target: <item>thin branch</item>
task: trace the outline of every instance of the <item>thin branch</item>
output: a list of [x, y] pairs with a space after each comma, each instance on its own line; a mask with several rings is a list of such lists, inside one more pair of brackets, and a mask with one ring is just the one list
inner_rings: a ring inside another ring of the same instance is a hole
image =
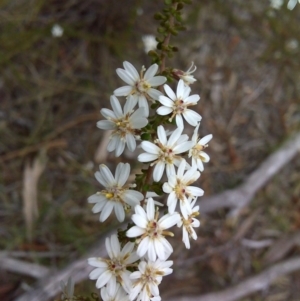
[[[109, 236], [113, 233], [115, 233], [115, 229], [109, 233], [106, 233], [104, 237], [84, 256], [84, 258], [79, 259], [72, 263], [62, 270], [50, 275], [49, 277], [46, 277], [40, 281], [36, 287], [20, 296], [13, 301], [45, 301], [49, 300], [57, 295], [61, 292], [60, 286], [60, 282], [62, 281], [66, 282], [70, 276], [75, 284], [84, 280], [88, 279], [89, 274], [93, 268], [87, 264], [87, 259], [91, 257], [107, 257], [107, 252], [105, 247], [104, 238]], [[121, 228], [123, 225], [118, 226]]]
[[244, 297], [256, 292], [266, 289], [273, 281], [282, 276], [296, 271], [300, 269], [300, 257], [295, 257], [295, 258], [279, 263], [267, 269], [256, 276], [251, 277], [244, 281], [239, 284], [229, 288], [223, 291], [215, 293], [210, 293], [205, 295], [178, 297], [176, 298], [172, 297], [168, 298], [164, 298], [164, 300], [181, 301], [232, 301], [239, 300]]
[[1, 255], [0, 259], [0, 263], [1, 269], [11, 272], [28, 276], [39, 279], [44, 277], [49, 273], [49, 269], [43, 266], [36, 264], [30, 263], [23, 261], [6, 257]]
[[202, 198], [199, 203], [200, 203], [201, 214], [215, 211], [222, 208], [240, 209], [248, 205], [251, 201], [256, 193], [260, 189], [289, 162], [295, 157], [300, 150], [300, 133], [293, 136], [276, 151], [267, 158], [255, 171], [251, 173], [243, 184], [234, 189], [228, 190], [214, 196]]
[[43, 148], [47, 149], [47, 150], [51, 148], [63, 148], [67, 147], [67, 141], [64, 139], [57, 139], [51, 141], [43, 142], [33, 145], [17, 150], [6, 153], [1, 156], [0, 157], [0, 163], [14, 159], [18, 157], [23, 157], [31, 153], [36, 152]]

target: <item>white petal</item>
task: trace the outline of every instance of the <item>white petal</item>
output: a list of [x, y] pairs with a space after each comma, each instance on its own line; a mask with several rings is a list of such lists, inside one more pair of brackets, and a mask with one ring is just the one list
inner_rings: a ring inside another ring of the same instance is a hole
[[112, 276], [111, 272], [109, 271], [105, 271], [98, 279], [96, 283], [96, 286], [98, 289], [102, 287], [109, 282]]
[[160, 148], [158, 146], [151, 142], [147, 141], [143, 141], [141, 144], [142, 149], [147, 152], [151, 154], [156, 154], [156, 156], [159, 152], [160, 154]]
[[162, 177], [165, 167], [165, 163], [163, 162], [158, 162], [155, 167], [153, 173], [153, 179], [155, 182], [159, 182]]
[[153, 154], [145, 153], [143, 153], [138, 156], [138, 161], [143, 162], [149, 162], [153, 161], [157, 159], [157, 155]]
[[148, 124], [148, 121], [145, 114], [145, 108], [143, 107], [141, 107], [132, 114], [130, 118], [130, 121], [132, 128], [136, 129], [140, 129], [144, 127]]
[[134, 66], [129, 62], [128, 61], [124, 61], [123, 64], [124, 67], [126, 71], [127, 71], [134, 81], [138, 81], [136, 80], [140, 79], [140, 77], [138, 72]]
[[138, 215], [139, 215], [145, 219], [146, 221], [147, 219], [147, 215], [144, 209], [139, 205], [134, 208], [135, 209], [135, 213]]
[[156, 253], [158, 257], [158, 258], [163, 260], [165, 257], [165, 252], [166, 254], [163, 244], [157, 239], [155, 240], [154, 241], [154, 245]]
[[100, 112], [102, 115], [103, 116], [107, 119], [116, 119], [116, 115], [115, 114], [112, 110], [105, 108], [104, 108], [100, 110]]
[[173, 90], [166, 84], [164, 85], [164, 89], [169, 98], [173, 100], [174, 102], [177, 98]]
[[102, 202], [100, 203], [96, 203], [92, 209], [93, 214], [94, 213], [98, 213], [102, 210], [106, 203], [107, 202]]
[[148, 117], [149, 115], [149, 107], [148, 102], [145, 96], [144, 95], [140, 95], [138, 99], [139, 106], [140, 108], [144, 108], [144, 117]]
[[166, 166], [166, 172], [168, 179], [172, 177], [173, 177], [173, 176], [175, 173], [175, 168], [174, 164], [167, 163]]
[[123, 115], [123, 111], [121, 107], [120, 103], [116, 96], [112, 95], [110, 98], [110, 102], [114, 112], [117, 117], [117, 118], [121, 118]]
[[116, 71], [119, 77], [125, 82], [131, 86], [134, 86], [135, 85], [135, 81], [126, 70], [120, 68], [119, 67]]
[[123, 207], [122, 204], [118, 203], [116, 203], [114, 207], [114, 211], [117, 218], [119, 222], [123, 222], [125, 218], [125, 212]]
[[145, 233], [145, 230], [139, 227], [135, 226], [133, 226], [133, 227], [129, 229], [126, 233], [126, 236], [129, 237], [136, 237], [140, 236]]
[[176, 124], [178, 128], [184, 128], [184, 125], [183, 120], [181, 114], [176, 114]]
[[167, 183], [164, 183], [162, 188], [164, 192], [169, 194], [170, 193], [174, 190], [173, 189], [169, 184], [170, 183], [165, 182]]
[[105, 244], [106, 250], [110, 258], [112, 259], [114, 258], [114, 254], [111, 246], [111, 238], [109, 237], [108, 236], [105, 240]]
[[200, 221], [199, 220], [194, 218], [193, 220], [193, 224], [192, 222], [193, 227], [199, 227], [200, 225]]
[[109, 186], [117, 184], [116, 183], [116, 182], [111, 172], [107, 166], [103, 164], [102, 163], [99, 167], [100, 173], [101, 175], [109, 185]]
[[167, 203], [168, 207], [168, 211], [171, 215], [172, 214], [176, 211], [175, 210], [177, 203], [177, 198], [175, 193], [174, 191], [170, 193], [168, 197]]
[[102, 120], [97, 122], [97, 127], [103, 130], [112, 130], [116, 128], [116, 126], [115, 122], [108, 120]]
[[210, 160], [210, 158], [205, 152], [201, 151], [199, 153], [200, 157], [201, 155], [201, 160], [204, 162], [209, 162]]
[[89, 258], [88, 260], [88, 264], [94, 267], [97, 267], [107, 269], [108, 265], [107, 265], [106, 261], [101, 258], [100, 258], [92, 257], [94, 258]]
[[167, 143], [166, 131], [165, 131], [164, 127], [160, 125], [159, 127], [158, 125], [157, 132], [158, 138], [163, 145], [166, 145]]
[[[158, 108], [156, 112], [157, 112], [158, 115], [164, 116], [169, 114], [173, 111], [172, 108], [167, 107], [163, 106], [162, 106]], [[114, 128], [114, 124], [109, 126], [111, 127], [109, 128], [106, 129], [112, 129]]]
[[151, 98], [155, 100], [159, 100], [159, 97], [163, 95], [161, 91], [160, 93], [160, 91], [156, 89], [150, 88], [147, 92], [147, 93]]
[[193, 145], [193, 142], [192, 141], [189, 141], [182, 143], [178, 145], [173, 148], [173, 152], [176, 154], [182, 153], [187, 151], [191, 149]]
[[[183, 160], [180, 162], [179, 168], [178, 166], [177, 174], [179, 178], [182, 178], [186, 167], [186, 162], [187, 161]], [[194, 170], [193, 170], [194, 172], [196, 171]]]
[[174, 102], [169, 98], [165, 96], [160, 96], [159, 98], [159, 102], [163, 105], [167, 107], [173, 108], [174, 104]]
[[147, 80], [148, 80], [154, 77], [154, 76], [157, 72], [158, 68], [158, 65], [156, 64], [154, 64], [150, 66], [147, 70], [144, 75], [144, 79]]
[[107, 146], [107, 151], [111, 152], [115, 150], [117, 143], [119, 139], [120, 138], [116, 135], [113, 135], [110, 140]]
[[117, 140], [115, 152], [115, 156], [118, 157], [122, 154], [125, 148], [125, 142], [123, 140], [119, 139], [120, 140]]
[[170, 243], [164, 238], [162, 240], [161, 238], [161, 243], [163, 244], [165, 251], [167, 255], [167, 258], [173, 251], [173, 249]]
[[177, 128], [171, 135], [169, 138], [167, 145], [170, 147], [171, 147], [176, 143], [180, 136], [183, 130], [182, 128]]
[[187, 109], [183, 114], [183, 115], [185, 119], [189, 124], [193, 126], [197, 126], [197, 125], [201, 120], [202, 119], [201, 115], [200, 115], [196, 112], [192, 110]]
[[99, 203], [97, 202], [101, 203], [107, 199], [102, 195], [100, 194], [95, 194], [93, 195], [88, 198], [88, 202], [91, 203]]
[[167, 229], [177, 224], [180, 219], [180, 215], [177, 213], [175, 213], [171, 215], [169, 214], [165, 215], [159, 220], [159, 224], [162, 229]]
[[161, 85], [165, 83], [166, 81], [166, 77], [162, 76], [156, 76], [146, 81], [153, 87], [156, 87]]
[[133, 87], [131, 86], [123, 86], [119, 88], [118, 88], [113, 91], [114, 95], [119, 96], [126, 96], [130, 95], [131, 91], [132, 93]]
[[211, 140], [213, 136], [211, 134], [204, 136], [201, 140], [200, 138], [199, 144], [201, 145], [205, 145]]
[[133, 214], [132, 219], [132, 220], [138, 227], [146, 229], [148, 222], [148, 221], [139, 215], [137, 214]]
[[148, 249], [148, 257], [151, 261], [155, 261], [157, 256], [155, 250], [153, 242], [151, 242], [150, 244], [149, 242]]
[[203, 196], [204, 192], [205, 191], [201, 189], [201, 188], [193, 186], [188, 186], [186, 190], [187, 192], [188, 193], [194, 196]]
[[99, 183], [105, 187], [109, 187], [111, 184], [112, 183], [107, 180], [110, 180], [106, 178], [98, 171], [94, 174], [95, 176], [95, 177], [98, 181]]
[[137, 98], [132, 96], [133, 95], [129, 95], [126, 100], [124, 107], [124, 115], [126, 115], [128, 113], [132, 113], [133, 109], [137, 103]]
[[128, 190], [123, 193], [123, 198], [126, 203], [133, 207], [134, 207], [139, 204], [142, 199], [144, 198], [143, 194], [137, 191], [132, 190]]
[[196, 167], [192, 167], [194, 168], [189, 169], [182, 178], [182, 181], [186, 183], [188, 182], [190, 183], [194, 182], [200, 177], [200, 173], [198, 172]]
[[102, 210], [101, 214], [100, 215], [100, 219], [99, 217], [100, 222], [104, 222], [108, 217], [111, 213], [114, 207], [113, 203], [111, 202], [107, 202]]
[[204, 166], [202, 162], [203, 161], [199, 159], [195, 160], [197, 161], [197, 168], [202, 172], [204, 170]]
[[130, 167], [129, 163], [123, 164], [125, 163], [119, 163], [116, 169], [115, 175], [115, 179], [118, 185], [118, 186], [122, 187], [126, 182], [127, 181], [130, 174]]
[[126, 141], [128, 149], [132, 152], [136, 149], [136, 141], [133, 135], [131, 134], [126, 134]]
[[191, 88], [189, 86], [185, 86], [184, 92], [183, 95], [183, 99], [186, 99], [189, 95], [191, 91]]
[[183, 80], [179, 80], [177, 87], [176, 94], [177, 98], [179, 99], [183, 99], [183, 97], [185, 89], [184, 81]]
[[107, 268], [97, 268], [93, 270], [89, 275], [89, 279], [94, 280], [98, 279], [103, 272], [107, 270]]
[[139, 244], [137, 250], [137, 254], [141, 257], [145, 255], [148, 250], [150, 242], [149, 241], [149, 237], [144, 237], [146, 238], [143, 238], [141, 242]]
[[111, 248], [114, 255], [114, 258], [117, 258], [119, 256], [120, 250], [120, 245], [117, 235], [113, 234], [115, 235], [112, 235], [110, 240], [111, 244]]
[[185, 227], [183, 227], [183, 233], [182, 240], [184, 243], [186, 248], [189, 249], [190, 249], [190, 245], [189, 236], [187, 231]]
[[148, 221], [152, 221], [154, 218], [155, 213], [155, 209], [154, 202], [152, 198], [149, 198], [147, 204], [147, 217]]
[[191, 104], [189, 103], [194, 104], [195, 104], [199, 101], [200, 97], [198, 94], [194, 94], [196, 95], [192, 95], [184, 99], [184, 102], [187, 104]]

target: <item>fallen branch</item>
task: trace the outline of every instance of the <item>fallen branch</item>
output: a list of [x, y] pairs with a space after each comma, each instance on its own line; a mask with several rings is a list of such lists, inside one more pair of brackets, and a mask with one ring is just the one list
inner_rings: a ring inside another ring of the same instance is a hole
[[209, 197], [204, 197], [199, 201], [201, 213], [206, 213], [215, 211], [222, 208], [240, 209], [247, 206], [257, 192], [261, 188], [288, 163], [295, 157], [300, 150], [300, 133], [293, 136], [276, 151], [267, 158], [255, 171], [251, 173], [243, 184], [234, 189], [228, 190], [216, 195]]
[[223, 291], [215, 293], [211, 293], [204, 295], [177, 297], [162, 298], [163, 300], [182, 301], [232, 301], [239, 300], [244, 297], [256, 292], [266, 289], [273, 281], [282, 276], [296, 271], [300, 269], [300, 256], [292, 259], [279, 263], [267, 269], [256, 276], [251, 277], [237, 285], [229, 288]]
[[[250, 202], [257, 191], [262, 187], [284, 166], [294, 158], [300, 149], [300, 133], [291, 138], [280, 148], [263, 162], [259, 168], [252, 173], [244, 183], [235, 189], [229, 190], [215, 196], [204, 198], [200, 202], [201, 212], [205, 213], [214, 211], [223, 208], [241, 208], [245, 206]], [[106, 251], [103, 243], [101, 240], [98, 245], [87, 254], [84, 259], [80, 259], [71, 264], [63, 270], [54, 274], [40, 282], [39, 287], [28, 292], [16, 299], [15, 301], [46, 301], [58, 294], [60, 290], [59, 284], [61, 280], [66, 281], [71, 275], [75, 283], [79, 282], [88, 277], [91, 267], [87, 265], [86, 259], [90, 257], [99, 256], [106, 257]], [[200, 297], [187, 297], [179, 299], [171, 299], [177, 301], [230, 301], [260, 290], [266, 287], [275, 279], [280, 276], [294, 271], [300, 268], [300, 258], [296, 258], [276, 265], [268, 269], [264, 272], [232, 288], [216, 294], [210, 294]]]
[[1, 269], [11, 272], [28, 276], [39, 279], [45, 277], [49, 273], [49, 269], [46, 267], [36, 264], [30, 263], [23, 261], [6, 257], [1, 255], [0, 259], [0, 263]]
[[46, 142], [42, 142], [34, 145], [28, 146], [24, 148], [6, 153], [1, 156], [0, 157], [0, 163], [14, 159], [18, 157], [22, 157], [26, 156], [31, 153], [39, 151], [39, 150], [44, 148], [47, 150], [51, 148], [63, 148], [67, 147], [67, 141], [64, 139], [59, 139], [55, 140]]
[[[60, 283], [62, 281], [67, 282], [68, 278], [72, 276], [72, 279], [75, 284], [84, 280], [88, 279], [88, 276], [93, 267], [88, 265], [87, 260], [90, 257], [107, 257], [107, 253], [103, 239], [100, 239], [98, 243], [82, 258], [75, 261], [62, 270], [50, 275], [51, 276], [46, 277], [39, 282], [36, 287], [16, 298], [14, 301], [46, 301], [52, 298], [52, 299], [61, 292]], [[105, 237], [111, 236], [112, 232], [105, 234]]]

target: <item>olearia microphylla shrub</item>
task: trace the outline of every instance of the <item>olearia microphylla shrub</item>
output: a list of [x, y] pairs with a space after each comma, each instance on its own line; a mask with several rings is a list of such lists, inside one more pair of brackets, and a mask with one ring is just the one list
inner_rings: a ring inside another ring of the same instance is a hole
[[[201, 224], [197, 218], [200, 206], [196, 205], [197, 198], [203, 195], [204, 191], [195, 185], [204, 169], [204, 164], [210, 160], [205, 150], [213, 136], [198, 137], [201, 117], [195, 109], [200, 99], [196, 87], [193, 93], [190, 85], [195, 85], [196, 80], [192, 74], [197, 69], [193, 62], [187, 71], [165, 66], [167, 57], [171, 57], [177, 48], [170, 44], [170, 37], [183, 29], [181, 18], [181, 10], [188, 0], [166, 0], [164, 12], [154, 15], [160, 21], [159, 34], [157, 40], [157, 50], [151, 50], [149, 54], [152, 58], [152, 63], [148, 68], [142, 67], [138, 69], [128, 61], [123, 62], [123, 67], [116, 70], [117, 75], [124, 81], [125, 85], [115, 89], [110, 98], [110, 108], [102, 108], [101, 113], [104, 118], [96, 124], [99, 129], [113, 131], [106, 149], [119, 157], [127, 149], [132, 152], [139, 151], [137, 160], [143, 167], [140, 174], [135, 175], [135, 183], [128, 183], [130, 172], [130, 164], [126, 162], [119, 163], [113, 173], [105, 164], [100, 164], [99, 169], [94, 175], [103, 188], [88, 198], [88, 202], [94, 204], [91, 212], [99, 214], [99, 221], [104, 222], [111, 214], [120, 222], [124, 222], [126, 215], [131, 219], [126, 228], [106, 238], [105, 242], [108, 258], [97, 257], [88, 259], [88, 264], [94, 268], [88, 277], [95, 281], [103, 301], [134, 301], [160, 301], [159, 285], [164, 277], [172, 273], [172, 259], [173, 248], [169, 239], [174, 236], [172, 228], [177, 226], [182, 229], [182, 240], [186, 248], [190, 249], [190, 239], [197, 240], [197, 234], [195, 230]], [[194, 127], [192, 135], [188, 135], [187, 127]], [[157, 197], [164, 199], [165, 205], [158, 201]]]
[[[88, 198], [88, 202], [94, 204], [92, 211], [99, 214], [99, 221], [104, 222], [112, 213], [120, 223], [125, 220], [126, 214], [131, 214], [131, 221], [126, 228], [107, 238], [105, 242], [108, 258], [89, 258], [88, 263], [95, 268], [89, 275], [90, 279], [95, 280], [103, 300], [157, 301], [161, 299], [158, 287], [164, 276], [171, 274], [173, 261], [168, 259], [172, 256], [173, 248], [168, 239], [174, 235], [171, 228], [176, 226], [182, 229], [182, 240], [186, 248], [190, 248], [190, 239], [197, 240], [197, 234], [195, 230], [201, 224], [197, 218], [200, 209], [196, 204], [197, 198], [203, 195], [205, 191], [194, 185], [204, 170], [204, 164], [210, 160], [208, 154], [204, 151], [213, 135], [198, 137], [201, 116], [194, 110], [200, 99], [200, 95], [192, 93], [191, 85], [197, 82], [192, 73], [197, 69], [193, 62], [187, 71], [165, 67], [165, 59], [174, 48], [166, 42], [169, 35], [167, 28], [162, 39], [157, 39], [157, 52], [150, 51], [154, 63], [147, 68], [143, 66], [139, 71], [128, 61], [123, 62], [123, 67], [116, 70], [117, 75], [125, 82], [124, 86], [115, 89], [110, 99], [111, 108], [102, 108], [101, 113], [105, 119], [98, 122], [97, 127], [103, 130], [113, 130], [107, 148], [109, 152], [115, 152], [116, 157], [120, 157], [126, 148], [133, 153], [139, 145], [140, 151], [137, 160], [146, 167], [142, 169], [142, 173], [135, 176], [135, 183], [127, 184], [130, 173], [130, 163], [118, 163], [114, 175], [106, 165], [101, 164], [94, 176], [104, 188]], [[168, 1], [174, 12], [185, 1]], [[159, 15], [161, 19], [175, 20], [171, 13]], [[194, 127], [192, 136], [187, 135], [185, 130], [187, 126]], [[154, 198], [165, 196], [165, 206]], [[168, 80], [174, 82], [166, 84]]]

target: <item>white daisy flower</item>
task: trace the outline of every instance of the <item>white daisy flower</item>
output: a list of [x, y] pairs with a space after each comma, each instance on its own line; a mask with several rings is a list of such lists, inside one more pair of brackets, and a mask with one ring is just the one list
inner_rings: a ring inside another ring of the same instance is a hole
[[170, 136], [168, 140], [167, 139], [166, 132], [163, 126], [158, 126], [157, 130], [157, 134], [158, 138], [154, 141], [155, 144], [149, 141], [143, 141], [141, 144], [142, 149], [147, 152], [139, 155], [137, 159], [141, 162], [149, 162], [154, 161], [150, 164], [155, 166], [153, 173], [153, 177], [154, 181], [158, 182], [162, 177], [166, 165], [166, 172], [168, 177], [175, 173], [175, 169], [174, 165], [178, 166], [182, 158], [178, 155], [187, 151], [192, 147], [193, 143], [192, 141], [187, 141], [183, 140], [180, 144], [177, 140], [181, 139], [181, 134], [184, 128], [177, 128]]
[[196, 80], [192, 74], [193, 73], [195, 72], [197, 68], [194, 64], [194, 62], [193, 61], [189, 69], [186, 71], [185, 72], [181, 70], [175, 69], [174, 68], [172, 72], [175, 76], [175, 77], [183, 80], [185, 85], [187, 85], [187, 86], [194, 83]]
[[135, 208], [135, 214], [133, 214], [132, 219], [136, 225], [129, 229], [126, 233], [127, 237], [137, 237], [141, 236], [138, 246], [137, 250], [137, 254], [142, 257], [147, 253], [148, 258], [152, 261], [155, 261], [157, 257], [162, 260], [167, 259], [169, 255], [174, 251], [170, 243], [166, 240], [164, 236], [168, 235], [173, 236], [173, 233], [165, 230], [173, 226], [179, 222], [180, 218], [179, 213], [174, 213], [173, 215], [167, 214], [162, 217], [158, 220], [159, 211], [155, 212], [155, 207], [153, 199], [149, 197], [147, 204], [146, 212], [139, 204]]
[[195, 240], [197, 239], [197, 235], [194, 229], [192, 229], [200, 226], [200, 222], [198, 219], [194, 218], [199, 215], [199, 206], [194, 206], [196, 202], [197, 199], [194, 199], [191, 204], [189, 209], [188, 210], [188, 215], [186, 219], [184, 216], [181, 216], [181, 220], [177, 225], [178, 227], [182, 227], [183, 233], [182, 240], [184, 243], [187, 249], [190, 249], [190, 241], [189, 239], [191, 238]]
[[99, 258], [89, 258], [88, 261], [89, 265], [96, 267], [89, 275], [89, 279], [96, 280], [97, 278], [96, 287], [101, 288], [106, 285], [111, 286], [111, 288], [116, 287], [118, 282], [123, 287], [126, 292], [130, 292], [131, 288], [130, 271], [126, 268], [132, 266], [130, 265], [139, 259], [139, 258], [134, 250], [134, 243], [129, 242], [121, 249], [121, 247], [117, 235], [113, 234], [110, 238], [106, 238], [105, 243], [108, 254], [110, 258], [106, 259], [98, 257]]
[[138, 267], [139, 271], [133, 272], [130, 276], [131, 281], [132, 279], [133, 284], [133, 288], [130, 294], [131, 301], [137, 297], [136, 301], [159, 301], [160, 299], [158, 285], [162, 282], [162, 277], [170, 274], [174, 271], [170, 267], [173, 263], [173, 261], [161, 261], [159, 259], [153, 262], [151, 261], [145, 262], [147, 261], [141, 261]]
[[118, 220], [120, 222], [124, 221], [125, 217], [125, 211], [131, 207], [135, 207], [144, 198], [143, 194], [137, 191], [129, 189], [133, 185], [128, 185], [124, 186], [130, 174], [130, 164], [119, 163], [117, 166], [114, 177], [109, 169], [106, 165], [102, 164], [99, 167], [100, 171], [96, 172], [95, 176], [99, 183], [105, 187], [105, 189], [89, 197], [88, 200], [89, 203], [96, 203], [92, 209], [93, 213], [97, 213], [101, 212], [99, 219], [101, 223], [106, 220], [111, 213], [113, 209]]
[[175, 211], [178, 200], [179, 200], [181, 212], [184, 217], [188, 219], [188, 212], [191, 208], [190, 207], [190, 203], [189, 198], [193, 199], [203, 195], [205, 193], [201, 188], [193, 186], [188, 186], [193, 183], [200, 177], [200, 173], [196, 167], [190, 168], [185, 174], [184, 172], [186, 168], [186, 162], [184, 159], [180, 164], [177, 171], [177, 175], [173, 174], [172, 176], [168, 177], [168, 182], [164, 183], [163, 187], [163, 191], [169, 194], [167, 201], [168, 209], [169, 213], [172, 215]]
[[187, 107], [196, 105], [200, 98], [197, 94], [189, 96], [191, 89], [187, 86], [184, 85], [184, 81], [180, 80], [178, 84], [176, 94], [173, 91], [168, 85], [164, 84], [164, 89], [168, 97], [164, 96], [163, 95], [159, 97], [159, 102], [163, 105], [157, 109], [157, 113], [164, 116], [171, 114], [169, 121], [171, 121], [176, 115], [176, 122], [177, 126], [183, 128], [183, 120], [182, 115], [190, 125], [195, 126], [199, 123], [202, 118], [198, 113], [192, 110]]
[[136, 147], [136, 141], [138, 130], [144, 127], [148, 124], [148, 120], [145, 116], [145, 112], [143, 108], [133, 111], [134, 103], [130, 101], [130, 97], [126, 102], [124, 106], [124, 113], [118, 99], [114, 96], [110, 96], [110, 100], [113, 111], [105, 108], [101, 110], [101, 114], [108, 120], [102, 120], [97, 123], [97, 127], [104, 130], [113, 130], [107, 149], [110, 152], [115, 150], [115, 154], [118, 158], [123, 152], [126, 144], [130, 151], [134, 151]]
[[112, 284], [111, 286], [111, 282], [108, 282], [107, 286], [102, 288], [101, 291], [101, 297], [103, 301], [130, 301], [129, 297], [126, 293], [124, 289], [117, 283], [115, 287]]
[[198, 131], [200, 124], [200, 122], [195, 129], [192, 138], [193, 145], [189, 152], [189, 158], [192, 157], [192, 167], [197, 166], [198, 169], [201, 173], [204, 169], [204, 168], [203, 162], [209, 162], [210, 158], [210, 157], [202, 150], [209, 146], [206, 144], [211, 140], [213, 136], [211, 134], [207, 135], [200, 139], [198, 139]]
[[161, 85], [166, 82], [166, 77], [162, 76], [155, 76], [158, 70], [158, 65], [156, 64], [151, 65], [147, 70], [143, 67], [140, 73], [140, 75], [132, 64], [127, 61], [123, 62], [124, 69], [118, 68], [116, 71], [118, 75], [128, 85], [119, 88], [114, 91], [114, 95], [119, 96], [127, 96], [131, 95], [132, 97], [130, 100], [135, 106], [138, 101], [140, 107], [144, 107], [146, 117], [149, 116], [149, 111], [148, 100], [157, 100], [162, 93], [159, 91], [153, 88]]

